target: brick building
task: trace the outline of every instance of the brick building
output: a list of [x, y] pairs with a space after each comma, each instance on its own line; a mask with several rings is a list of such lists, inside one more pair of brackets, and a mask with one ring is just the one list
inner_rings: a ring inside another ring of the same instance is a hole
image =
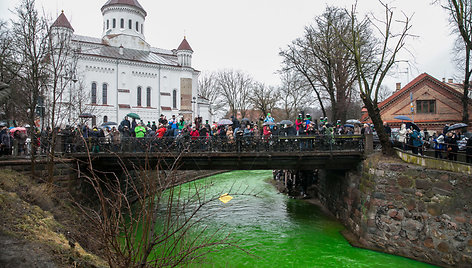
[[[461, 122], [462, 118], [462, 104], [461, 99], [463, 95], [461, 84], [455, 84], [452, 80], [444, 81], [440, 81], [426, 73], [423, 73], [402, 88], [397, 83], [397, 89], [389, 98], [378, 104], [381, 112], [382, 119], [387, 122], [393, 127], [399, 128], [401, 124], [400, 120], [394, 119], [394, 117], [402, 115], [410, 117], [422, 130], [426, 128], [431, 131], [442, 131], [445, 124], [452, 124]], [[371, 122], [366, 110], [367, 109], [363, 109], [361, 120], [363, 122]], [[472, 119], [472, 100], [469, 95], [469, 114]], [[472, 120], [470, 120], [468, 125], [471, 126]]]

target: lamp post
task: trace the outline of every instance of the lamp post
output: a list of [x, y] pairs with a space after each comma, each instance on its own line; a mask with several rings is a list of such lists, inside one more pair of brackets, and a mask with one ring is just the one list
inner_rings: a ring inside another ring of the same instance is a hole
[[196, 97], [193, 97], [191, 102], [192, 104], [192, 114], [191, 123], [193, 123], [195, 118], [196, 108]]

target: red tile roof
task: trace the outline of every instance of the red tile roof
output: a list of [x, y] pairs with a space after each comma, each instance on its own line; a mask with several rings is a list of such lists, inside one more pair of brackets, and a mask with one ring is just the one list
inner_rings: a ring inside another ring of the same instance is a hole
[[147, 14], [143, 7], [141, 6], [137, 0], [108, 0], [101, 9], [103, 13], [104, 8], [105, 8], [112, 5], [126, 5], [135, 7], [141, 10], [145, 15], [146, 16]]
[[190, 46], [185, 37], [184, 38], [179, 46], [177, 50], [186, 50], [191, 51], [193, 52], [192, 48]]
[[62, 27], [72, 29], [70, 30], [74, 31], [70, 23], [62, 11], [62, 12], [56, 20], [52, 25], [51, 27]]

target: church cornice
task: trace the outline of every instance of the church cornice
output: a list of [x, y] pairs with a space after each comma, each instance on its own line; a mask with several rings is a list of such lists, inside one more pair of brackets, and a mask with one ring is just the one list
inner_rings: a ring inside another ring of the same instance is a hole
[[195, 74], [199, 74], [200, 72], [192, 68], [178, 66], [174, 66], [162, 64], [153, 63], [149, 63], [138, 61], [133, 61], [120, 59], [94, 55], [83, 53], [81, 53], [80, 56], [83, 59], [92, 60], [98, 62], [111, 63], [116, 64], [118, 61], [118, 64], [123, 64], [127, 65], [134, 66], [149, 68], [154, 68], [158, 67], [161, 69], [179, 71], [189, 71]]
[[103, 10], [102, 14], [104, 15], [109, 12], [114, 12], [114, 11], [131, 13], [132, 14], [138, 14], [144, 18], [147, 16], [142, 11], [134, 9], [130, 7], [124, 6], [110, 6]]

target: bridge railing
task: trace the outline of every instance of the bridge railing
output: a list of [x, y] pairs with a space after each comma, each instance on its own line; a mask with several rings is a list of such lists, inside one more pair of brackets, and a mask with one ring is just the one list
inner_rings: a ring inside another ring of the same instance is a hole
[[337, 135], [330, 137], [322, 135], [317, 136], [276, 136], [268, 137], [244, 136], [231, 138], [226, 136], [206, 137], [192, 137], [188, 136], [168, 137], [136, 138], [132, 137], [126, 138], [121, 138], [120, 142], [114, 141], [108, 138], [88, 139], [84, 140], [78, 144], [68, 143], [64, 144], [64, 153], [81, 153], [89, 151], [93, 153], [104, 152], [129, 153], [148, 152], [154, 153], [161, 152], [191, 152], [200, 153], [221, 152], [238, 153], [277, 152], [303, 152], [326, 151], [349, 151], [364, 152], [364, 137], [360, 135]]

